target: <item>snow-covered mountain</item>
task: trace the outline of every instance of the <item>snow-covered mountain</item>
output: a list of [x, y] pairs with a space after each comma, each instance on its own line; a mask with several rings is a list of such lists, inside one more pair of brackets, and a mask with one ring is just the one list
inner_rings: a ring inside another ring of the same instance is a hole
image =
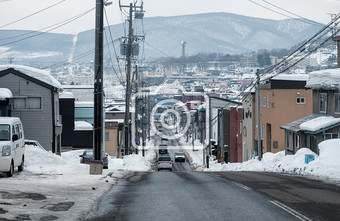
[[[187, 41], [186, 54], [191, 55], [202, 52], [217, 52], [235, 54], [263, 49], [284, 48], [289, 48], [304, 40], [309, 38], [321, 28], [321, 26], [307, 24], [295, 19], [282, 20], [278, 21], [274, 20], [256, 18], [227, 13], [209, 13], [202, 14], [167, 17], [157, 17], [145, 18], [143, 22], [146, 43], [144, 44], [146, 58], [164, 57], [164, 54], [175, 57], [180, 57], [181, 53], [181, 41]], [[29, 54], [36, 54], [35, 58], [41, 56], [45, 62], [49, 62], [56, 63], [65, 60], [72, 60], [70, 56], [76, 57], [89, 52], [87, 56], [82, 56], [82, 60], [93, 60], [94, 56], [94, 29], [77, 34], [77, 38], [71, 35], [55, 34], [50, 33], [44, 34], [34, 33], [35, 37], [13, 43], [6, 45], [6, 43], [16, 41], [31, 36], [27, 31], [12, 31], [0, 30], [0, 63], [6, 63], [8, 57], [14, 57], [14, 61], [19, 60], [22, 53]], [[122, 23], [105, 28], [106, 31], [110, 30], [114, 40], [124, 35], [124, 29]], [[135, 26], [135, 32], [141, 33], [142, 24]], [[110, 36], [107, 31], [107, 39], [111, 41]], [[136, 23], [142, 23], [137, 20]]]

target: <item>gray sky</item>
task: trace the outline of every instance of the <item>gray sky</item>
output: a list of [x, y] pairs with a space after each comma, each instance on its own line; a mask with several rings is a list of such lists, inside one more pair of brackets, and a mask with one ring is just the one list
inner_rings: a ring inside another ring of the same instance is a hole
[[[249, 16], [279, 20], [289, 18], [264, 8], [267, 7], [278, 12], [294, 17], [294, 16], [267, 3], [269, 3], [300, 16], [325, 24], [330, 21], [330, 15], [327, 13], [340, 13], [340, 0], [144, 0], [145, 17], [168, 16], [204, 13], [211, 12], [225, 12]], [[63, 21], [70, 18], [78, 15], [90, 9], [95, 7], [96, 0], [0, 0], [0, 30], [10, 29], [39, 30]], [[92, 12], [64, 26], [54, 30], [51, 32], [74, 34], [81, 31], [93, 29], [95, 25], [95, 9]], [[118, 0], [110, 0], [114, 3], [106, 8], [106, 10], [110, 25], [122, 22], [122, 14], [118, 6]], [[53, 7], [24, 19], [21, 19], [54, 4], [61, 2]], [[133, 0], [121, 0], [122, 4], [128, 5]], [[18, 20], [21, 21], [2, 27], [2, 26]], [[259, 6], [253, 2], [263, 5], [264, 7]]]

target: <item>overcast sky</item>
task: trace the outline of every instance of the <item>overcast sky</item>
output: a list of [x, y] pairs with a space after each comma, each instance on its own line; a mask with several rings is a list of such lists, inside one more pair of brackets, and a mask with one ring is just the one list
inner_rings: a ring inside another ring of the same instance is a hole
[[[340, 13], [340, 0], [144, 0], [145, 17], [166, 16], [170, 16], [192, 14], [197, 14], [211, 12], [225, 12], [244, 15], [254, 17], [266, 18], [275, 20], [288, 18], [278, 13], [285, 14], [292, 17], [298, 17], [296, 15], [307, 18], [325, 24], [329, 22], [331, 17], [329, 13]], [[39, 30], [66, 20], [85, 12], [95, 7], [96, 0], [0, 0], [0, 30], [10, 29]], [[70, 23], [50, 32], [67, 33], [74, 34], [86, 30], [93, 29], [95, 25], [95, 9], [84, 16]], [[106, 10], [110, 25], [122, 22], [122, 14], [119, 8], [118, 0], [111, 0], [113, 4], [106, 7]], [[133, 0], [121, 0], [122, 4], [128, 5]], [[39, 13], [35, 13], [54, 4], [56, 5]], [[19, 21], [9, 25], [8, 24], [18, 20]], [[288, 11], [295, 14], [289, 14]], [[272, 9], [270, 10], [263, 7], [265, 7]], [[36, 15], [29, 16], [34, 13]], [[274, 4], [276, 7], [270, 4]]]

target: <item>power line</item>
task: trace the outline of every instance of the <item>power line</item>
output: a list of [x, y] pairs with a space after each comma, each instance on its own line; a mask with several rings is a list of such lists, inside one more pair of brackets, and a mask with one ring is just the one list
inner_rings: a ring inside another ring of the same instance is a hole
[[[122, 77], [122, 72], [120, 67], [119, 60], [116, 50], [115, 45], [114, 46], [115, 41], [119, 40], [121, 38], [119, 38], [115, 40], [113, 40], [113, 38], [110, 26], [107, 15], [105, 8], [104, 7], [105, 16], [107, 24], [107, 25], [109, 32], [111, 41], [115, 55], [119, 71], [121, 76], [120, 77], [122, 78], [123, 76]], [[111, 60], [113, 60], [111, 54], [111, 52], [110, 54]], [[116, 72], [114, 68], [115, 73], [116, 73], [118, 78], [119, 78], [117, 73]], [[120, 82], [122, 82], [124, 81], [121, 81], [121, 78], [120, 80]], [[107, 37], [106, 34], [105, 37]], [[109, 51], [110, 52], [110, 48]]]
[[313, 25], [317, 25], [314, 23], [312, 23], [308, 21], [299, 19], [296, 18], [282, 13], [277, 11], [265, 6], [258, 3], [252, 0], [247, 0], [259, 6], [275, 13], [279, 14], [283, 16], [288, 17], [295, 20], [306, 23]]
[[[270, 79], [284, 72], [285, 72], [309, 56], [314, 52], [320, 48], [327, 42], [333, 38], [336, 34], [340, 32], [340, 30], [338, 30], [338, 31], [334, 33], [320, 44], [301, 58], [283, 70], [280, 71], [270, 76]], [[295, 53], [299, 51], [300, 53], [304, 51], [305, 50], [299, 50], [302, 48], [307, 44], [312, 41], [313, 43], [318, 40], [329, 32], [331, 30], [329, 30], [321, 36], [316, 39], [313, 41], [314, 37], [315, 38], [340, 18], [340, 14], [338, 14], [330, 23], [325, 26], [311, 38], [290, 55], [288, 56], [294, 56], [290, 59], [293, 59], [298, 56]], [[242, 94], [243, 96], [242, 101], [243, 101], [249, 96], [250, 92], [251, 94], [253, 89], [256, 85], [253, 81], [248, 87], [246, 90], [248, 90], [248, 92], [244, 91], [239, 93], [236, 97], [236, 98], [241, 96]], [[271, 71], [272, 71], [276, 68], [278, 68], [278, 65], [273, 65], [265, 71], [264, 72], [261, 77], [263, 77]], [[209, 121], [211, 122], [210, 128], [216, 123], [215, 118], [217, 121], [217, 118], [221, 115], [217, 114], [217, 116]], [[229, 103], [223, 107], [221, 108], [224, 109], [236, 104], [233, 104]], [[288, 61], [283, 61], [285, 62], [280, 62], [280, 64], [285, 63]], [[239, 106], [241, 105], [237, 105], [237, 107]]]
[[[84, 16], [96, 8], [93, 8], [80, 14], [76, 16], [63, 21], [54, 25], [48, 27], [52, 27], [56, 25], [57, 25], [56, 27], [48, 29], [48, 30], [44, 32], [41, 32], [33, 31], [22, 35], [26, 35], [32, 33], [34, 33], [37, 33], [33, 35], [20, 39], [5, 43], [1, 44], [0, 46], [4, 46], [8, 45], [22, 41], [38, 36], [44, 34], [48, 33], [54, 30], [72, 22]], [[15, 36], [12, 38], [16, 38]]]
[[272, 6], [288, 13], [298, 17], [307, 21], [313, 23], [318, 26], [323, 26], [318, 23], [314, 21], [301, 16], [295, 13], [289, 11], [271, 3], [265, 0], [260, 0]]
[[174, 63], [182, 64], [181, 63], [181, 61], [180, 60], [173, 57], [172, 57], [164, 52], [160, 49], [159, 49], [145, 41], [145, 44], [158, 51], [167, 57], [174, 61]]
[[56, 3], [40, 10], [24, 17], [14, 21], [1, 26], [0, 25], [0, 29], [2, 28], [18, 22], [28, 18], [37, 14], [44, 11], [57, 5], [67, 0], [63, 0], [61, 1]]

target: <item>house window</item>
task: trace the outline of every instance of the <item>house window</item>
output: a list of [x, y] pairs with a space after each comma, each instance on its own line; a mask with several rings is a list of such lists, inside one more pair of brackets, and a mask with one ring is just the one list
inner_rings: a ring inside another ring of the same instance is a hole
[[266, 106], [267, 101], [266, 103], [266, 97], [263, 97], [263, 107], [267, 107]]
[[267, 108], [269, 108], [269, 107], [270, 103], [269, 105], [270, 97], [270, 93], [267, 93]]
[[325, 113], [326, 112], [327, 102], [327, 93], [320, 93], [320, 97], [319, 104], [320, 111], [321, 113]]
[[261, 140], [264, 140], [264, 134], [265, 130], [264, 129], [264, 125], [261, 125]]
[[13, 109], [26, 109], [26, 98], [15, 98], [14, 100], [14, 104]]
[[20, 110], [31, 109], [29, 110], [36, 109], [42, 109], [42, 98], [40, 97], [16, 97], [18, 98], [14, 98], [14, 104], [13, 109]]
[[337, 133], [325, 133], [324, 138], [324, 140], [333, 139], [339, 138], [339, 134]]
[[105, 132], [105, 141], [109, 141], [110, 140], [109, 133], [110, 132]]
[[305, 104], [306, 102], [306, 101], [305, 97], [297, 97], [296, 100], [296, 104]]
[[39, 97], [28, 97], [27, 100], [27, 108], [30, 109], [41, 109], [41, 98]]
[[336, 113], [340, 113], [340, 93], [335, 93], [335, 97], [334, 112]]

